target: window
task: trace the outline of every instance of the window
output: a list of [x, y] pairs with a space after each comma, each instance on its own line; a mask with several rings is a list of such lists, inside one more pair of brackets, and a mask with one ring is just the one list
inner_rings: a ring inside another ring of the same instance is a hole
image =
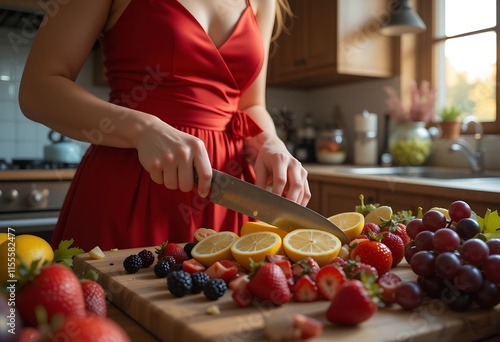
[[429, 29], [418, 38], [419, 52], [418, 73], [420, 79], [432, 80], [438, 91], [437, 102], [438, 109], [445, 105], [453, 104], [462, 107], [467, 114], [474, 115], [483, 122], [485, 132], [500, 134], [500, 116], [499, 105], [500, 93], [499, 78], [497, 67], [500, 54], [499, 49], [499, 18], [500, 0], [418, 0], [418, 10]]

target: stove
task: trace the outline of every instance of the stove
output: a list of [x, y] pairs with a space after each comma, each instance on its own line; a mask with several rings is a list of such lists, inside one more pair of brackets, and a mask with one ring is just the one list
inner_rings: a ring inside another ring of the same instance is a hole
[[0, 159], [0, 232], [9, 232], [16, 235], [23, 234], [33, 234], [49, 240], [57, 222], [61, 208], [72, 180], [77, 164], [54, 163], [36, 159], [14, 159], [10, 162]]

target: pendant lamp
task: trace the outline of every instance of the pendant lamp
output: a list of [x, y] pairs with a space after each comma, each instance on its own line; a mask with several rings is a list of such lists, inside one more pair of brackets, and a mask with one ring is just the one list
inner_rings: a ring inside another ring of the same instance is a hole
[[391, 0], [390, 13], [385, 25], [381, 28], [380, 32], [385, 35], [390, 36], [399, 36], [408, 33], [420, 33], [426, 30], [426, 25], [417, 13], [412, 8], [410, 0]]

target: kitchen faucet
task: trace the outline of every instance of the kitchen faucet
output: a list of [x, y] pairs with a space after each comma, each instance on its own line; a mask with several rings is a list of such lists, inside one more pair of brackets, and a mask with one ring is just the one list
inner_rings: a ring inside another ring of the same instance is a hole
[[461, 129], [462, 131], [466, 131], [470, 123], [474, 123], [474, 136], [476, 143], [476, 151], [468, 142], [461, 138], [459, 138], [457, 142], [453, 143], [449, 148], [450, 152], [459, 151], [463, 153], [469, 162], [471, 166], [473, 172], [484, 172], [484, 153], [482, 149], [483, 128], [481, 123], [478, 119], [473, 116], [467, 116], [462, 120]]

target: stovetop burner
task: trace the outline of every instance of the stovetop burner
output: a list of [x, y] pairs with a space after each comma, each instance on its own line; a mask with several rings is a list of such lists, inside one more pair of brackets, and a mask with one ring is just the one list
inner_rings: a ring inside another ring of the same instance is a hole
[[76, 168], [79, 164], [73, 163], [49, 162], [42, 159], [14, 159], [9, 163], [4, 159], [0, 159], [0, 170], [39, 170], [62, 169], [72, 169]]

